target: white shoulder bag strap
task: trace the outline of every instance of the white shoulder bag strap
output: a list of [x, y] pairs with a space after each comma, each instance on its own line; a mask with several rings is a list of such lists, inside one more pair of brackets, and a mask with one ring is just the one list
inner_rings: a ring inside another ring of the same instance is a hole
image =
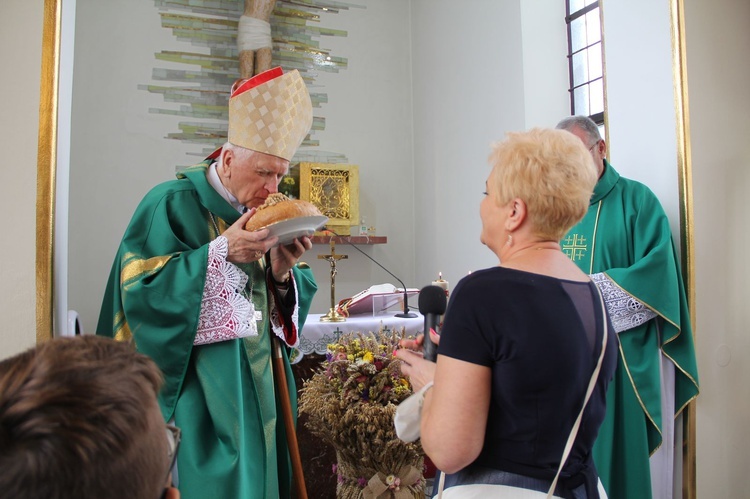
[[566, 444], [556, 476], [548, 492], [547, 499], [551, 498], [556, 486], [561, 472], [572, 448], [579, 429], [584, 411], [597, 382], [606, 351], [608, 331], [608, 327], [607, 314], [603, 297], [598, 287], [596, 287], [600, 300], [602, 308], [603, 330], [601, 351], [587, 389], [583, 405], [574, 424]]

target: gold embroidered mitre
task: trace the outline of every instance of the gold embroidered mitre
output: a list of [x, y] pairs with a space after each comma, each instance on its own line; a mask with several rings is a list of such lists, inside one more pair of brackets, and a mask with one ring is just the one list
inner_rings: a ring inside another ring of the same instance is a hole
[[312, 126], [312, 106], [310, 97], [305, 83], [297, 70], [283, 74], [281, 68], [277, 67], [259, 74], [243, 82], [233, 91], [229, 101], [229, 122], [228, 139], [232, 144], [285, 159], [290, 161]]

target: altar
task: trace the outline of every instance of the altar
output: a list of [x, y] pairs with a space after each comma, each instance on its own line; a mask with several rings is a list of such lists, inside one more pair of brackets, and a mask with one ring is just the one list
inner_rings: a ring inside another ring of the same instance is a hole
[[424, 326], [424, 317], [417, 312], [415, 318], [402, 318], [394, 316], [394, 310], [386, 313], [374, 315], [370, 314], [363, 314], [351, 316], [342, 322], [320, 322], [320, 317], [326, 314], [309, 314], [302, 329], [300, 336], [300, 345], [292, 352], [291, 359], [292, 363], [297, 363], [306, 355], [313, 354], [324, 355], [328, 344], [336, 342], [340, 335], [352, 332], [378, 332], [382, 326], [384, 330], [398, 331], [405, 327], [407, 335], [415, 336], [423, 332]]

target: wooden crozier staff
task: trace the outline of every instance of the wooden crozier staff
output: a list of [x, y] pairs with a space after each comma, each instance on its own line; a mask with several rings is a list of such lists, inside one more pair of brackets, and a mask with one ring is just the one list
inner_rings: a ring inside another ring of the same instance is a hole
[[290, 455], [293, 476], [292, 477], [293, 481], [292, 486], [296, 499], [308, 499], [296, 433], [295, 422], [292, 411], [291, 401], [288, 387], [281, 342], [278, 338], [272, 338], [273, 360], [273, 372], [282, 408], [287, 443]]

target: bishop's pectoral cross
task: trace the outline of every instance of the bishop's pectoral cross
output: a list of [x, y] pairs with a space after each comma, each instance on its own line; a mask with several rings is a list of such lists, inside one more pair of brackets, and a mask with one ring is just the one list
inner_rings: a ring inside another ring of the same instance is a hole
[[347, 259], [348, 255], [335, 253], [335, 241], [331, 237], [330, 244], [330, 254], [326, 255], [318, 255], [318, 259], [324, 259], [329, 262], [331, 269], [330, 273], [331, 277], [331, 306], [328, 314], [321, 316], [320, 321], [325, 322], [342, 322], [347, 319], [336, 311], [335, 290], [335, 278], [337, 273], [336, 262], [342, 259]]

